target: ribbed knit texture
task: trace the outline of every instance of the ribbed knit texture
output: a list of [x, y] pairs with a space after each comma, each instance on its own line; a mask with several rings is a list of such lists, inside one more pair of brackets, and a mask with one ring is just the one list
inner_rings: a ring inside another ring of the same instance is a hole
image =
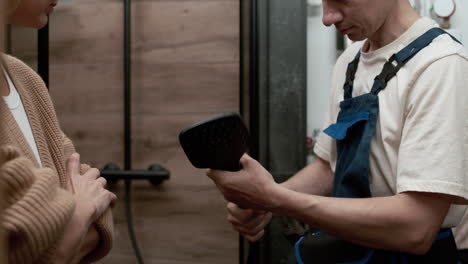
[[59, 187], [55, 172], [49, 168], [37, 169], [28, 158], [19, 156], [19, 152], [12, 147], [2, 148], [0, 155], [8, 157], [0, 168], [0, 185], [4, 186], [3, 198], [6, 204], [6, 208], [2, 215], [2, 225], [9, 238], [9, 263], [49, 263], [54, 250], [63, 234], [65, 227], [73, 213], [75, 204], [72, 194]]
[[[59, 187], [66, 189], [67, 183], [65, 171], [65, 161], [75, 150], [71, 140], [68, 139], [60, 129], [54, 108], [48, 92], [41, 78], [31, 69], [26, 65], [17, 59], [10, 56], [4, 55], [3, 58], [6, 69], [20, 95], [28, 117], [41, 159], [44, 168], [49, 168], [49, 172], [55, 175], [54, 180]], [[3, 126], [0, 130], [0, 145], [12, 145], [18, 148], [19, 154], [26, 157], [34, 167], [38, 168], [38, 163], [30, 147], [22, 133], [13, 116], [3, 101], [0, 101], [0, 112], [3, 118]], [[85, 262], [94, 262], [107, 255], [112, 247], [113, 233], [113, 222], [111, 210], [107, 210], [101, 218], [96, 223], [96, 227], [100, 235], [100, 239], [98, 248], [85, 258]], [[33, 213], [26, 210], [22, 211], [23, 217], [31, 217]], [[39, 175], [35, 175], [38, 179], [42, 177], [44, 173], [42, 170], [38, 170]], [[86, 165], [82, 165], [82, 174], [90, 168]], [[10, 248], [15, 250], [15, 246], [10, 240]], [[29, 262], [10, 262], [13, 263], [31, 263]], [[56, 226], [56, 230], [63, 228]], [[60, 213], [53, 211], [48, 213]], [[22, 221], [19, 217], [16, 221]], [[12, 217], [10, 221], [15, 221]], [[49, 251], [54, 249], [44, 249]], [[21, 216], [17, 214], [16, 217]]]
[[[8, 262], [7, 255], [8, 257], [7, 250], [8, 247], [7, 242], [7, 238], [6, 233], [4, 227], [0, 224], [0, 264], [7, 264]], [[4, 223], [3, 222], [3, 216], [4, 218], [3, 211], [5, 210], [6, 204], [5, 200], [3, 194], [4, 196], [5, 185], [0, 183], [0, 223]], [[2, 118], [0, 114], [0, 127], [2, 123]], [[0, 160], [0, 167], [3, 163], [2, 160], [1, 162]]]

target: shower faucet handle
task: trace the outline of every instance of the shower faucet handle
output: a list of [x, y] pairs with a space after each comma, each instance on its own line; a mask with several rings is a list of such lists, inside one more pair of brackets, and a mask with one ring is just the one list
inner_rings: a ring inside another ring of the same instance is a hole
[[159, 185], [170, 178], [170, 171], [158, 164], [152, 165], [146, 170], [123, 170], [117, 165], [113, 163], [108, 163], [101, 171], [101, 176], [105, 178], [111, 184], [116, 182], [119, 180], [147, 180], [154, 185]]

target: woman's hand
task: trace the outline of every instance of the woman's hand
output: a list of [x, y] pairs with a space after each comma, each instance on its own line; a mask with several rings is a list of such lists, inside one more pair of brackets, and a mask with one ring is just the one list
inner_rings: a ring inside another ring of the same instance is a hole
[[80, 173], [80, 157], [77, 153], [73, 153], [67, 161], [67, 178], [69, 179], [70, 187], [74, 194], [76, 201], [76, 210], [77, 214], [87, 218], [86, 222], [90, 225], [99, 218], [110, 205], [117, 199], [116, 195], [104, 188], [107, 182], [103, 177], [100, 177], [100, 173], [98, 169], [92, 168], [82, 175]]
[[244, 237], [251, 242], [254, 242], [262, 238], [265, 232], [264, 229], [266, 225], [268, 225], [272, 218], [272, 213], [263, 211], [257, 211], [249, 209], [240, 209], [237, 205], [232, 203], [228, 203], [227, 207], [228, 213], [227, 219], [231, 224], [234, 230], [238, 231]]
[[100, 176], [99, 170], [95, 169], [91, 169], [82, 175], [80, 173], [80, 156], [74, 152], [66, 162], [66, 170], [69, 190], [73, 192], [76, 202], [76, 208], [69, 222], [65, 228], [63, 237], [57, 249], [53, 263], [67, 263], [72, 264], [79, 263], [82, 257], [88, 253], [88, 247], [93, 247], [95, 241], [91, 240], [97, 240], [95, 230], [92, 225], [116, 200], [116, 195], [104, 188], [106, 184], [106, 180]]

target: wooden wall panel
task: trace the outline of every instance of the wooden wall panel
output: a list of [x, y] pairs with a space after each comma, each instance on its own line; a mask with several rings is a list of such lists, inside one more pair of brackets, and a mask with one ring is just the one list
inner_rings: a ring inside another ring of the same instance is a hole
[[230, 63], [238, 60], [238, 42], [232, 41], [234, 36], [238, 33], [238, 19], [239, 9], [237, 1], [192, 0], [180, 2], [176, 1], [140, 1], [134, 5], [133, 14], [135, 20], [133, 24], [133, 31], [137, 40], [133, 45], [136, 50], [143, 53], [147, 61], [158, 64], [165, 63], [201, 63], [205, 62]]
[[[154, 163], [159, 163], [170, 170], [172, 179], [161, 186], [155, 187], [146, 182], [135, 182], [133, 190], [133, 209], [136, 234], [146, 263], [170, 264], [237, 263], [237, 233], [233, 232], [225, 220], [226, 215], [225, 202], [203, 171], [194, 169], [186, 159], [178, 143], [178, 133], [182, 128], [223, 112], [238, 111], [239, 99], [238, 83], [239, 73], [238, 26], [239, 6], [236, 0], [134, 0], [132, 5], [133, 11], [132, 70], [133, 116], [133, 168], [142, 169]], [[123, 156], [123, 71], [122, 56], [123, 16], [122, 1], [112, 0], [74, 0], [60, 4], [51, 20], [51, 91], [63, 129], [75, 143], [84, 160], [99, 168], [111, 160], [122, 166]], [[103, 263], [136, 263], [127, 233], [123, 199], [123, 184], [118, 184], [110, 187], [120, 198], [114, 211], [116, 227], [115, 247], [110, 255], [104, 259]]]
[[[145, 183], [135, 183], [133, 198], [136, 202], [133, 209], [134, 215], [139, 217], [134, 220], [136, 228], [136, 234], [139, 240], [144, 258], [150, 263], [210, 263], [214, 264], [225, 263], [236, 263], [237, 251], [236, 235], [231, 231], [225, 220], [225, 210], [220, 210], [225, 204], [219, 199], [212, 199], [218, 196], [218, 192], [208, 185], [192, 186], [177, 186], [173, 183], [156, 189]], [[124, 262], [120, 259], [134, 255], [133, 254], [126, 232], [126, 222], [123, 205], [119, 204], [116, 210], [116, 226], [118, 231], [115, 238], [119, 245], [107, 259], [104, 263], [136, 263], [134, 262]], [[116, 195], [122, 196], [121, 187]]]
[[[228, 109], [236, 109], [238, 106], [238, 63], [232, 63], [220, 64], [214, 63], [192, 64], [152, 64], [141, 59], [141, 63], [135, 66], [137, 74], [134, 74], [134, 99], [139, 103], [134, 105], [135, 114], [154, 114], [159, 115], [193, 113], [214, 113]], [[152, 76], [148, 79], [144, 76]]]
[[24, 62], [29, 65], [32, 69], [37, 70], [37, 30], [30, 28], [22, 27], [14, 25], [10, 25], [10, 31], [9, 48], [10, 48], [9, 52], [15, 56], [20, 58]]
[[71, 64], [75, 65], [83, 63], [91, 64], [102, 63], [107, 63], [109, 67], [114, 67], [121, 70], [123, 46], [123, 8], [122, 1], [116, 1], [104, 0], [89, 2], [78, 0], [74, 0], [67, 4], [67, 2], [59, 4], [55, 11], [51, 16], [50, 25], [51, 45], [50, 49], [52, 65], [63, 64]]

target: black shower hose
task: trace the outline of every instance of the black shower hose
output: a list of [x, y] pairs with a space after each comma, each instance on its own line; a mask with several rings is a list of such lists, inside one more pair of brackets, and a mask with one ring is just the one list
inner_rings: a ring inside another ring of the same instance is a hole
[[125, 180], [125, 212], [126, 214], [128, 231], [132, 246], [139, 264], [144, 264], [142, 256], [139, 248], [137, 242], [136, 237], [133, 226], [133, 218], [131, 210], [131, 191], [132, 181], [130, 180]]

